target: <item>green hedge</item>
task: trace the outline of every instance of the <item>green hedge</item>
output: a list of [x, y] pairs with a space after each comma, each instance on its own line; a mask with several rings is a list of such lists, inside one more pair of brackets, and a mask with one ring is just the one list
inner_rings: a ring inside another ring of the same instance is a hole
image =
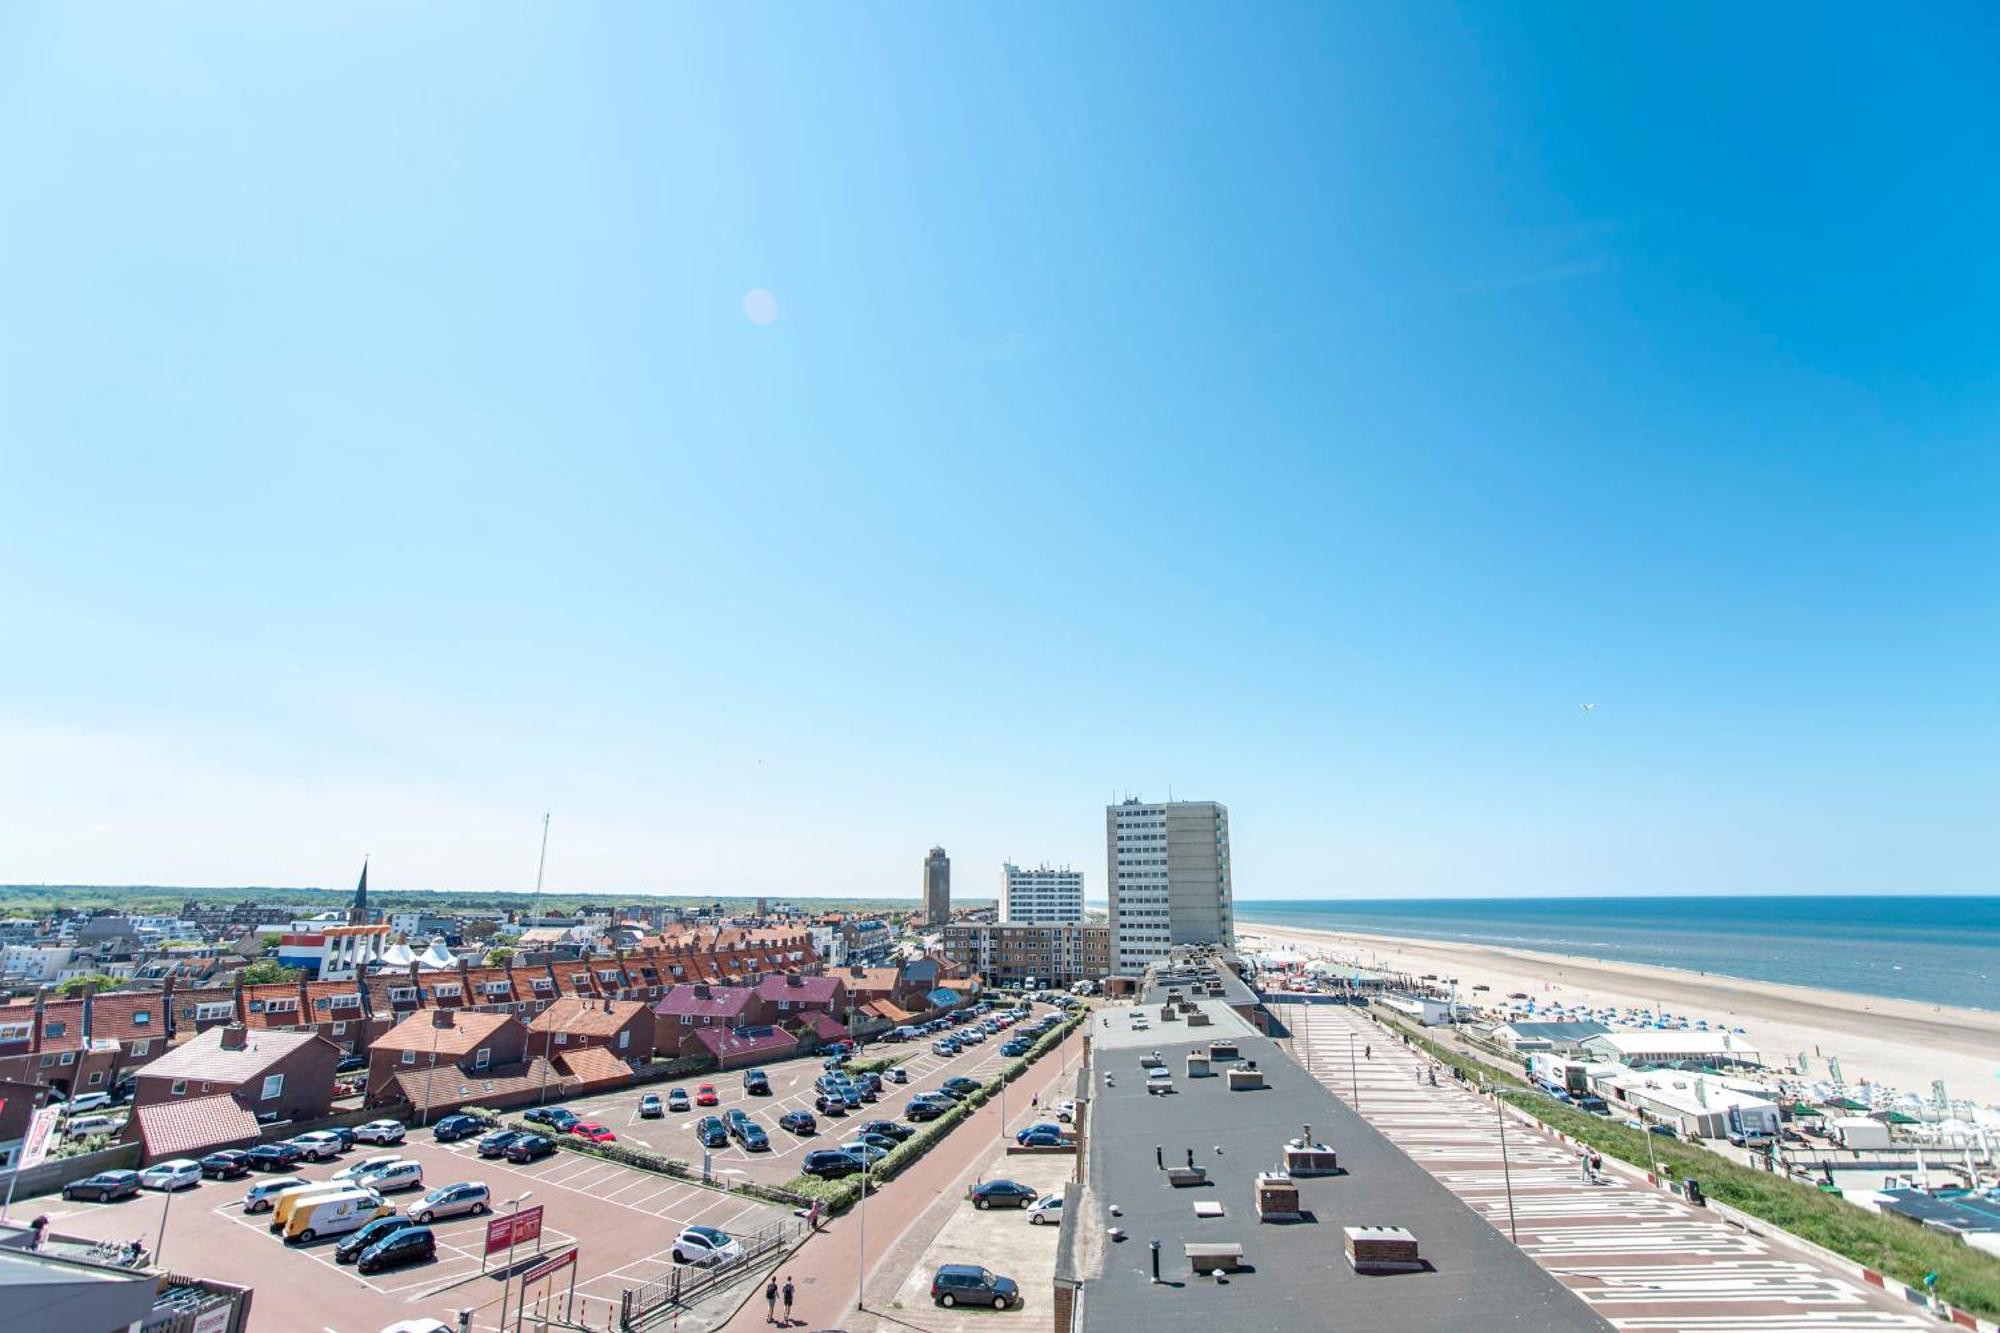
[[1467, 1059], [1385, 1017], [1385, 1025], [1476, 1082], [1481, 1076], [1500, 1088], [1505, 1099], [1556, 1131], [1642, 1169], [1656, 1161], [1677, 1179], [1698, 1178], [1705, 1195], [1851, 1260], [1921, 1289], [1925, 1273], [1937, 1272], [1937, 1296], [1962, 1310], [1991, 1318], [2000, 1315], [2000, 1259], [1967, 1247], [1962, 1241], [1895, 1218], [1873, 1213], [1796, 1180], [1745, 1166], [1695, 1145], [1633, 1129], [1542, 1096], [1517, 1077]]

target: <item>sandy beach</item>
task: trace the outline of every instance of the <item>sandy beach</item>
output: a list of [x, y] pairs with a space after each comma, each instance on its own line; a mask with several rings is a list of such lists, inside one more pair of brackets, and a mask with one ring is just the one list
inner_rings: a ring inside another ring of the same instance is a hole
[[1828, 1079], [1827, 1057], [1837, 1058], [1847, 1084], [1882, 1083], [1929, 1098], [1932, 1080], [1943, 1079], [1950, 1097], [2000, 1104], [2000, 1013], [1754, 981], [1651, 966], [1453, 942], [1242, 923], [1238, 946], [1246, 952], [1280, 945], [1377, 970], [1457, 978], [1462, 1002], [1502, 1001], [1510, 992], [1526, 992], [1538, 1001], [1656, 1009], [1742, 1027], [1769, 1067], [1782, 1069], [1807, 1054], [1809, 1078]]

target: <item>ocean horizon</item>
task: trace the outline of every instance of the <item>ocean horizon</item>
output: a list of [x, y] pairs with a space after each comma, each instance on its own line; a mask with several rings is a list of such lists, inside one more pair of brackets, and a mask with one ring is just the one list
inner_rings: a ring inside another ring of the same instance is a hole
[[1237, 901], [1234, 911], [1239, 924], [1353, 931], [1538, 951], [1971, 1008], [2000, 1010], [2000, 897], [1824, 896], [1692, 896], [1600, 898]]

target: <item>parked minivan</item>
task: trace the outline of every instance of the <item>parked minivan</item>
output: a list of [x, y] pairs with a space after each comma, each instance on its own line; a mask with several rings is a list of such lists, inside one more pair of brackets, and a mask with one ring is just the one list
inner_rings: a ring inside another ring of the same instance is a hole
[[293, 1177], [264, 1180], [250, 1189], [242, 1201], [245, 1213], [256, 1213], [273, 1210], [277, 1200], [285, 1194], [311, 1188], [316, 1183]]
[[358, 1187], [353, 1181], [330, 1181], [311, 1184], [305, 1188], [279, 1195], [276, 1200], [269, 1228], [275, 1233], [288, 1234], [291, 1221], [300, 1206], [326, 1197], [351, 1192]]
[[356, 1178], [355, 1183], [383, 1193], [423, 1188], [423, 1171], [420, 1163], [413, 1161], [401, 1161], [364, 1174]]
[[390, 1215], [394, 1209], [373, 1192], [363, 1189], [350, 1189], [330, 1195], [309, 1196], [294, 1208], [284, 1234], [287, 1243], [308, 1244], [322, 1237], [344, 1234], [356, 1230], [381, 1217]]

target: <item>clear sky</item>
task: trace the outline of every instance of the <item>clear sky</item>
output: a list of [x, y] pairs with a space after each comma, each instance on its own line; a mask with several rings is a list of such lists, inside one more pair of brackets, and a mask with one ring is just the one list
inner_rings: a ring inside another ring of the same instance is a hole
[[347, 884], [367, 852], [384, 887], [529, 885], [542, 809], [556, 811], [548, 881], [556, 889], [912, 894], [932, 843], [951, 849], [960, 892], [991, 894], [1002, 859], [1079, 863], [1103, 894], [1103, 805], [1117, 793], [1221, 799], [1231, 806], [1239, 897], [1668, 892], [1994, 891], [2000, 856], [2000, 23], [1990, 6], [1039, 5], [4, 5], [0, 30], [0, 881]]

